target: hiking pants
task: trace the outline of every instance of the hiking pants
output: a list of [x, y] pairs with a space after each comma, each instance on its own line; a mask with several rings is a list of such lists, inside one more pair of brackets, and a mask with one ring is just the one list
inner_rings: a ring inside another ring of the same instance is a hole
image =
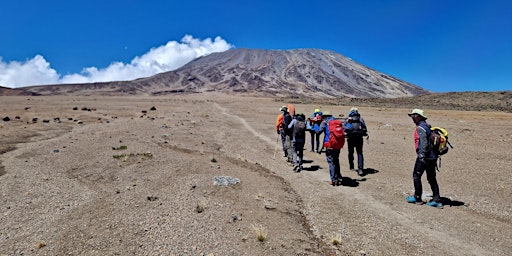
[[304, 142], [298, 142], [294, 141], [292, 144], [293, 150], [293, 161], [294, 165], [299, 167], [299, 169], [302, 169], [303, 159]]
[[285, 155], [287, 156], [287, 160], [288, 162], [292, 162], [293, 160], [292, 155], [293, 157], [292, 146], [292, 136], [290, 135], [286, 135], [285, 138]]
[[[320, 138], [320, 134], [317, 134], [314, 130], [310, 130], [311, 140], [311, 151], [315, 151], [315, 145], [316, 147], [316, 151], [320, 150], [319, 149]], [[316, 139], [316, 145], [315, 142], [315, 137]]]
[[282, 149], [284, 153], [285, 158], [287, 155], [288, 157], [285, 145], [286, 140], [286, 136], [284, 131], [282, 130], [280, 130], [280, 133], [282, 145]]
[[329, 166], [330, 178], [333, 183], [336, 183], [337, 180], [342, 178], [340, 170], [340, 160], [339, 162], [340, 149], [326, 149], [325, 153], [327, 162]]
[[430, 185], [433, 195], [433, 200], [437, 202], [441, 199], [440, 198], [439, 187], [436, 178], [436, 160], [425, 160], [425, 163], [421, 162], [419, 157], [417, 158], [414, 166], [413, 175], [413, 180], [415, 191], [415, 197], [421, 198], [423, 189], [422, 190], [422, 186], [421, 177], [426, 170], [427, 179]]
[[363, 147], [364, 141], [362, 136], [358, 136], [356, 137], [352, 137], [347, 139], [348, 149], [348, 158], [350, 169], [354, 169], [354, 149], [356, 150], [358, 163], [357, 168], [363, 170], [364, 168], [364, 164]]

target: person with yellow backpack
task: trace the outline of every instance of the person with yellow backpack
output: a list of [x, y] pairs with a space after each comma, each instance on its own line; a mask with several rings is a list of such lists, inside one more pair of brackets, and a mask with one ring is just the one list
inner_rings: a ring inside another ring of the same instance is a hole
[[431, 137], [433, 132], [430, 125], [426, 122], [427, 118], [425, 115], [423, 110], [419, 109], [413, 109], [408, 115], [411, 117], [416, 126], [414, 137], [415, 146], [417, 155], [413, 171], [413, 183], [415, 191], [413, 196], [406, 197], [406, 201], [409, 203], [423, 204], [422, 195], [423, 190], [422, 186], [421, 177], [425, 171], [433, 194], [432, 201], [428, 202], [427, 205], [438, 208], [442, 208], [443, 206], [440, 195], [439, 188], [436, 177], [437, 155], [433, 149]]

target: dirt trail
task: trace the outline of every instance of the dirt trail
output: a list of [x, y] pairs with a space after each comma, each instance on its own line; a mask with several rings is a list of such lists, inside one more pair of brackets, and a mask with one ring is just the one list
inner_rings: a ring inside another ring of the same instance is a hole
[[[348, 234], [350, 238], [346, 239], [345, 249], [352, 251], [370, 252], [371, 255], [387, 255], [392, 251], [399, 255], [427, 254], [440, 255], [489, 255], [506, 254], [509, 248], [492, 248], [493, 238], [480, 237], [483, 241], [473, 242], [472, 235], [467, 233], [467, 226], [461, 226], [460, 221], [452, 222], [459, 218], [460, 210], [464, 211], [464, 222], [476, 224], [483, 233], [492, 233], [498, 221], [500, 233], [508, 235], [501, 238], [510, 241], [510, 233], [512, 227], [509, 223], [496, 220], [488, 220], [477, 214], [471, 214], [470, 210], [450, 208], [436, 209], [423, 206], [412, 205], [405, 203], [404, 194], [400, 197], [393, 196], [385, 198], [375, 196], [375, 193], [383, 194], [393, 194], [393, 191], [377, 191], [366, 188], [380, 185], [374, 181], [387, 178], [385, 174], [378, 173], [373, 177], [360, 178], [354, 173], [348, 173], [346, 166], [346, 150], [343, 150], [340, 158], [342, 162], [342, 174], [350, 179], [353, 186], [338, 187], [334, 188], [327, 185], [328, 177], [328, 168], [323, 155], [314, 154], [310, 152], [305, 152], [305, 158], [322, 167], [317, 171], [304, 171], [298, 174], [293, 173], [282, 158], [278, 158], [276, 162], [263, 160], [270, 159], [268, 151], [259, 158], [250, 160], [260, 161], [266, 166], [282, 177], [289, 181], [294, 190], [301, 196], [305, 206], [303, 212], [311, 224], [316, 235], [321, 238], [328, 239], [334, 233]], [[242, 116], [235, 115], [236, 109], [228, 109], [215, 104], [224, 114], [233, 117], [247, 130], [266, 144], [266, 148], [272, 147], [274, 143], [268, 133], [259, 132], [253, 128], [257, 125], [253, 116], [249, 120]], [[373, 154], [381, 154], [385, 152], [366, 152], [367, 166], [371, 166]], [[428, 194], [428, 183], [424, 180], [424, 185]], [[409, 172], [403, 174], [409, 178]], [[251, 146], [258, 146], [253, 142]]]
[[[445, 206], [441, 209], [405, 203], [405, 196], [413, 192], [411, 172], [415, 155], [412, 149], [412, 134], [414, 127], [405, 109], [381, 108], [359, 108], [368, 125], [371, 139], [364, 145], [366, 174], [363, 178], [348, 170], [346, 147], [341, 153], [341, 171], [346, 180], [344, 186], [334, 187], [328, 185], [329, 175], [325, 155], [305, 150], [305, 170], [296, 174], [283, 158], [280, 140], [276, 151], [275, 119], [282, 104], [270, 99], [196, 94], [172, 97], [38, 97], [30, 101], [30, 111], [23, 110], [28, 103], [14, 98], [2, 98], [1, 110], [12, 115], [20, 115], [23, 122], [2, 123], [2, 141], [15, 149], [0, 156], [4, 169], [0, 168], [0, 222], [0, 255], [340, 255], [509, 255], [512, 250], [512, 182], [512, 134], [509, 128], [512, 114], [488, 112], [428, 111], [430, 123], [448, 128], [454, 148], [445, 158], [438, 179]], [[319, 107], [334, 114], [347, 112], [351, 106], [324, 106], [296, 104], [296, 111], [306, 113]], [[213, 185], [213, 178], [220, 175], [239, 178], [242, 182], [230, 188]], [[267, 229], [268, 237], [263, 243], [254, 239], [253, 224], [261, 225]], [[26, 123], [36, 116], [50, 120], [59, 115], [64, 123]], [[92, 112], [71, 110], [75, 107], [93, 106], [98, 109]], [[424, 198], [429, 199], [430, 189], [424, 177]], [[338, 235], [342, 245], [333, 246], [330, 239]], [[482, 136], [481, 127], [487, 127], [486, 136]], [[126, 144], [127, 150], [113, 149]], [[146, 111], [156, 105], [156, 111]], [[37, 247], [43, 240], [45, 247]], [[82, 125], [73, 120], [84, 120]], [[149, 152], [151, 157], [140, 156]], [[56, 107], [47, 107], [57, 102]]]

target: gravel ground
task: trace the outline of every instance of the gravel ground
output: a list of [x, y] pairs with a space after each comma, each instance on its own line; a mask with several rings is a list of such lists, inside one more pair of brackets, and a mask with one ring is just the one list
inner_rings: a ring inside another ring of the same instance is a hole
[[[0, 255], [508, 255], [512, 252], [511, 191], [512, 138], [510, 113], [426, 110], [429, 123], [447, 128], [454, 148], [443, 158], [438, 180], [445, 205], [443, 209], [405, 203], [405, 197], [413, 192], [412, 169], [414, 160], [413, 139], [414, 124], [407, 115], [409, 109], [368, 107], [359, 109], [368, 124], [370, 137], [364, 146], [366, 175], [362, 177], [348, 170], [345, 148], [341, 156], [342, 175], [346, 177], [344, 186], [332, 187], [327, 184], [329, 177], [325, 155], [305, 151], [306, 169], [300, 173], [294, 173], [283, 157], [273, 126], [281, 103], [271, 99], [208, 94], [161, 97], [0, 97], [0, 115], [12, 119], [0, 122]], [[310, 104], [296, 104], [296, 111], [308, 113], [319, 107], [334, 114], [345, 113], [353, 106], [317, 106]], [[240, 182], [224, 186], [213, 181], [221, 176]], [[432, 194], [424, 177], [425, 199]]]

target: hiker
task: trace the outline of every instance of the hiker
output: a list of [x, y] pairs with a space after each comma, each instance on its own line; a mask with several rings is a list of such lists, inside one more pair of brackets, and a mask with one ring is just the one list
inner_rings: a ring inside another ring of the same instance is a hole
[[321, 154], [322, 150], [324, 149], [323, 142], [325, 139], [325, 130], [327, 127], [327, 122], [328, 121], [324, 120], [323, 115], [317, 115], [316, 117], [316, 121], [318, 125], [318, 127], [316, 131], [315, 130], [315, 135], [317, 142], [320, 141], [320, 138], [322, 134], [324, 134], [324, 138], [322, 141], [322, 146], [319, 150], [318, 146], [316, 149], [316, 153]]
[[354, 148], [357, 154], [357, 172], [359, 176], [364, 176], [364, 165], [363, 146], [364, 142], [363, 137], [367, 135], [367, 129], [366, 124], [364, 120], [359, 113], [357, 108], [353, 107], [350, 111], [347, 118], [344, 122], [344, 130], [346, 134], [348, 147], [348, 157], [349, 167], [351, 171], [354, 171]]
[[289, 114], [288, 109], [285, 105], [281, 109], [282, 114], [283, 118], [283, 128], [284, 140], [283, 149], [285, 153], [285, 157], [287, 157], [287, 162], [291, 163], [293, 162], [292, 155], [292, 134], [293, 130], [289, 128], [288, 127], [290, 123], [291, 123], [293, 119], [291, 115]]
[[422, 197], [422, 186], [421, 177], [426, 170], [427, 179], [430, 185], [433, 195], [432, 201], [428, 202], [427, 205], [439, 208], [443, 206], [440, 199], [439, 187], [436, 178], [436, 167], [437, 157], [434, 153], [430, 145], [430, 140], [431, 132], [430, 125], [426, 122], [427, 118], [425, 115], [423, 110], [419, 109], [413, 109], [409, 115], [417, 126], [414, 133], [414, 139], [417, 156], [413, 171], [413, 182], [415, 191], [414, 196], [410, 196], [406, 197], [407, 202], [410, 203], [423, 204]]
[[317, 116], [321, 116], [323, 114], [322, 113], [319, 108], [315, 109], [312, 115], [308, 118], [307, 123], [307, 130], [309, 130], [311, 137], [310, 142], [311, 140], [311, 150], [309, 151], [314, 152], [315, 150], [315, 145], [316, 147], [316, 151], [318, 154], [320, 142], [319, 139], [320, 135], [317, 132], [319, 128], [319, 123], [317, 120]]
[[[325, 148], [326, 160], [329, 166], [330, 178], [329, 184], [333, 186], [337, 186], [342, 184], [342, 178], [340, 166], [340, 162], [339, 157], [341, 149], [344, 145], [345, 141], [345, 137], [343, 129], [343, 125], [341, 121], [336, 119], [329, 115], [324, 114], [322, 118], [322, 123], [320, 124], [319, 133], [324, 133], [323, 148]], [[323, 118], [325, 115], [325, 119]]]
[[284, 122], [284, 112], [287, 112], [287, 107], [285, 106], [283, 106], [279, 109], [280, 113], [277, 117], [276, 124], [276, 130], [278, 135], [280, 135], [282, 144], [282, 149], [284, 153], [284, 157], [287, 157], [287, 152], [285, 146], [285, 141]]
[[303, 165], [303, 152], [305, 143], [306, 133], [305, 114], [301, 113], [297, 115], [294, 118], [287, 127], [292, 130], [292, 156], [294, 168], [294, 172], [298, 172], [302, 171]]

